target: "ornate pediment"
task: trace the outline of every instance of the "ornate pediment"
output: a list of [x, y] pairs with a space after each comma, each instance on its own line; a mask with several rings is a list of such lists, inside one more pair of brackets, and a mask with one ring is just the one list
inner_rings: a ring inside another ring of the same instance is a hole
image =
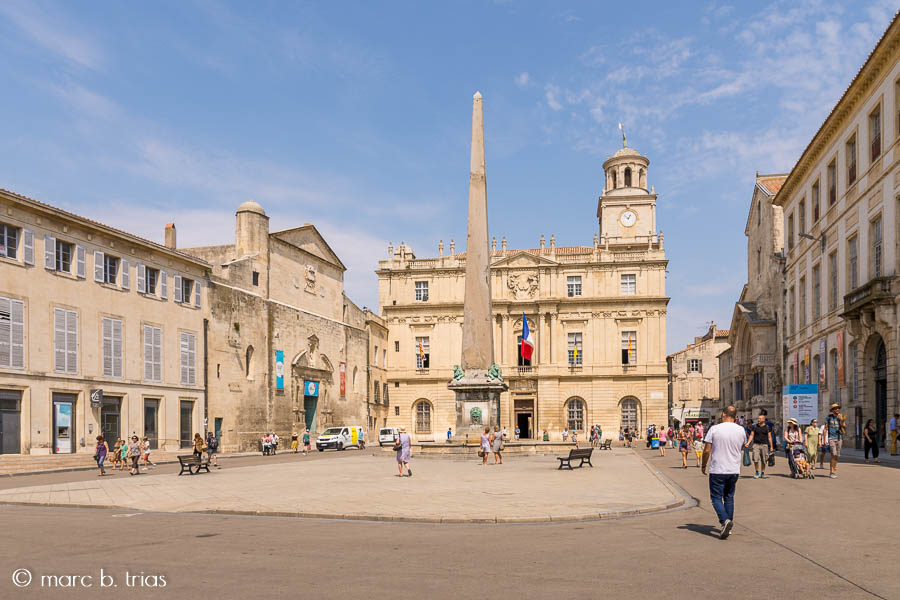
[[521, 251], [509, 256], [505, 257], [497, 261], [492, 263], [491, 268], [526, 268], [531, 267], [557, 265], [557, 261], [555, 261], [543, 256], [538, 256], [529, 252]]
[[539, 284], [539, 277], [537, 272], [532, 272], [525, 271], [521, 272], [510, 273], [507, 279], [507, 286], [512, 296], [517, 299], [533, 298], [537, 295]]

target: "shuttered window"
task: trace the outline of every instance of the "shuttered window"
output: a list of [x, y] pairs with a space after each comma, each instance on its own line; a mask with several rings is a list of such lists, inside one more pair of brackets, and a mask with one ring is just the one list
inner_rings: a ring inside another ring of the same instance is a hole
[[0, 368], [24, 369], [24, 301], [0, 297]]
[[126, 259], [121, 259], [121, 288], [126, 290], [130, 289], [130, 262]]
[[122, 357], [123, 346], [122, 335], [122, 321], [119, 319], [108, 318], [104, 317], [102, 320], [102, 355], [103, 375], [109, 377], [122, 378], [122, 366], [123, 362]]
[[70, 310], [54, 308], [54, 371], [58, 373], [77, 374], [77, 312]]
[[25, 229], [22, 230], [23, 238], [23, 262], [28, 265], [34, 265], [34, 236], [33, 231]]
[[11, 225], [0, 223], [0, 256], [12, 259], [16, 259], [18, 245], [19, 229]]
[[161, 382], [161, 328], [145, 325], [144, 328], [144, 377], [145, 381]]
[[76, 274], [78, 278], [84, 279], [86, 276], [85, 270], [86, 256], [86, 249], [82, 246], [78, 245], [76, 248]]
[[182, 332], [180, 335], [180, 358], [181, 380], [181, 385], [196, 385], [196, 367], [195, 338], [194, 334]]
[[160, 294], [160, 298], [164, 300], [168, 300], [168, 281], [167, 272], [164, 270], [160, 270], [159, 275]]

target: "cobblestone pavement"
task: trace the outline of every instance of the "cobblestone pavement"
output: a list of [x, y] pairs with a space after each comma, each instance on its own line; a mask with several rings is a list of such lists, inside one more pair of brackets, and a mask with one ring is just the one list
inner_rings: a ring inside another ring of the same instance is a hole
[[161, 512], [223, 512], [313, 517], [446, 522], [583, 520], [668, 509], [683, 504], [685, 498], [659, 480], [630, 450], [619, 449], [594, 453], [594, 467], [557, 471], [554, 457], [507, 457], [505, 464], [481, 466], [480, 461], [433, 458], [413, 460], [413, 477], [398, 478], [394, 456], [385, 453], [333, 454], [331, 459], [302, 460], [233, 468], [190, 476], [129, 477], [101, 478], [39, 486], [17, 487], [0, 491], [0, 502], [108, 507]]

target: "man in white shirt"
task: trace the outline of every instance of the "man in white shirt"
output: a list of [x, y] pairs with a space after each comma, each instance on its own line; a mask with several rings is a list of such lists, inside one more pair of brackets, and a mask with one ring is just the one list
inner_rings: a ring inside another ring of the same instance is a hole
[[705, 475], [709, 465], [709, 485], [711, 501], [721, 526], [720, 539], [725, 539], [730, 535], [733, 525], [735, 488], [740, 472], [742, 453], [747, 438], [745, 429], [735, 422], [737, 411], [733, 405], [724, 409], [720, 423], [711, 427], [706, 433], [702, 458], [702, 471]]

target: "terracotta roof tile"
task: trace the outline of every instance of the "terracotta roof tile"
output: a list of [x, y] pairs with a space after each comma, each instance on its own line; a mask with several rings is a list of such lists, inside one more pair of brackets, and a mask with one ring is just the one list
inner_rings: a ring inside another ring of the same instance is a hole
[[776, 195], [783, 185], [787, 178], [788, 174], [776, 174], [774, 175], [763, 175], [757, 176], [757, 183], [763, 186], [767, 190], [770, 195]]
[[[552, 252], [548, 245], [543, 251], [539, 248], [533, 249], [518, 249], [496, 250], [491, 252], [492, 257], [512, 256], [521, 252], [523, 252], [538, 256], [545, 254], [549, 254]], [[556, 254], [563, 255], [581, 255], [593, 253], [594, 248], [586, 246], [573, 246], [571, 247], [556, 247], [554, 250]], [[464, 252], [458, 252], [454, 256], [465, 258], [466, 253]]]

